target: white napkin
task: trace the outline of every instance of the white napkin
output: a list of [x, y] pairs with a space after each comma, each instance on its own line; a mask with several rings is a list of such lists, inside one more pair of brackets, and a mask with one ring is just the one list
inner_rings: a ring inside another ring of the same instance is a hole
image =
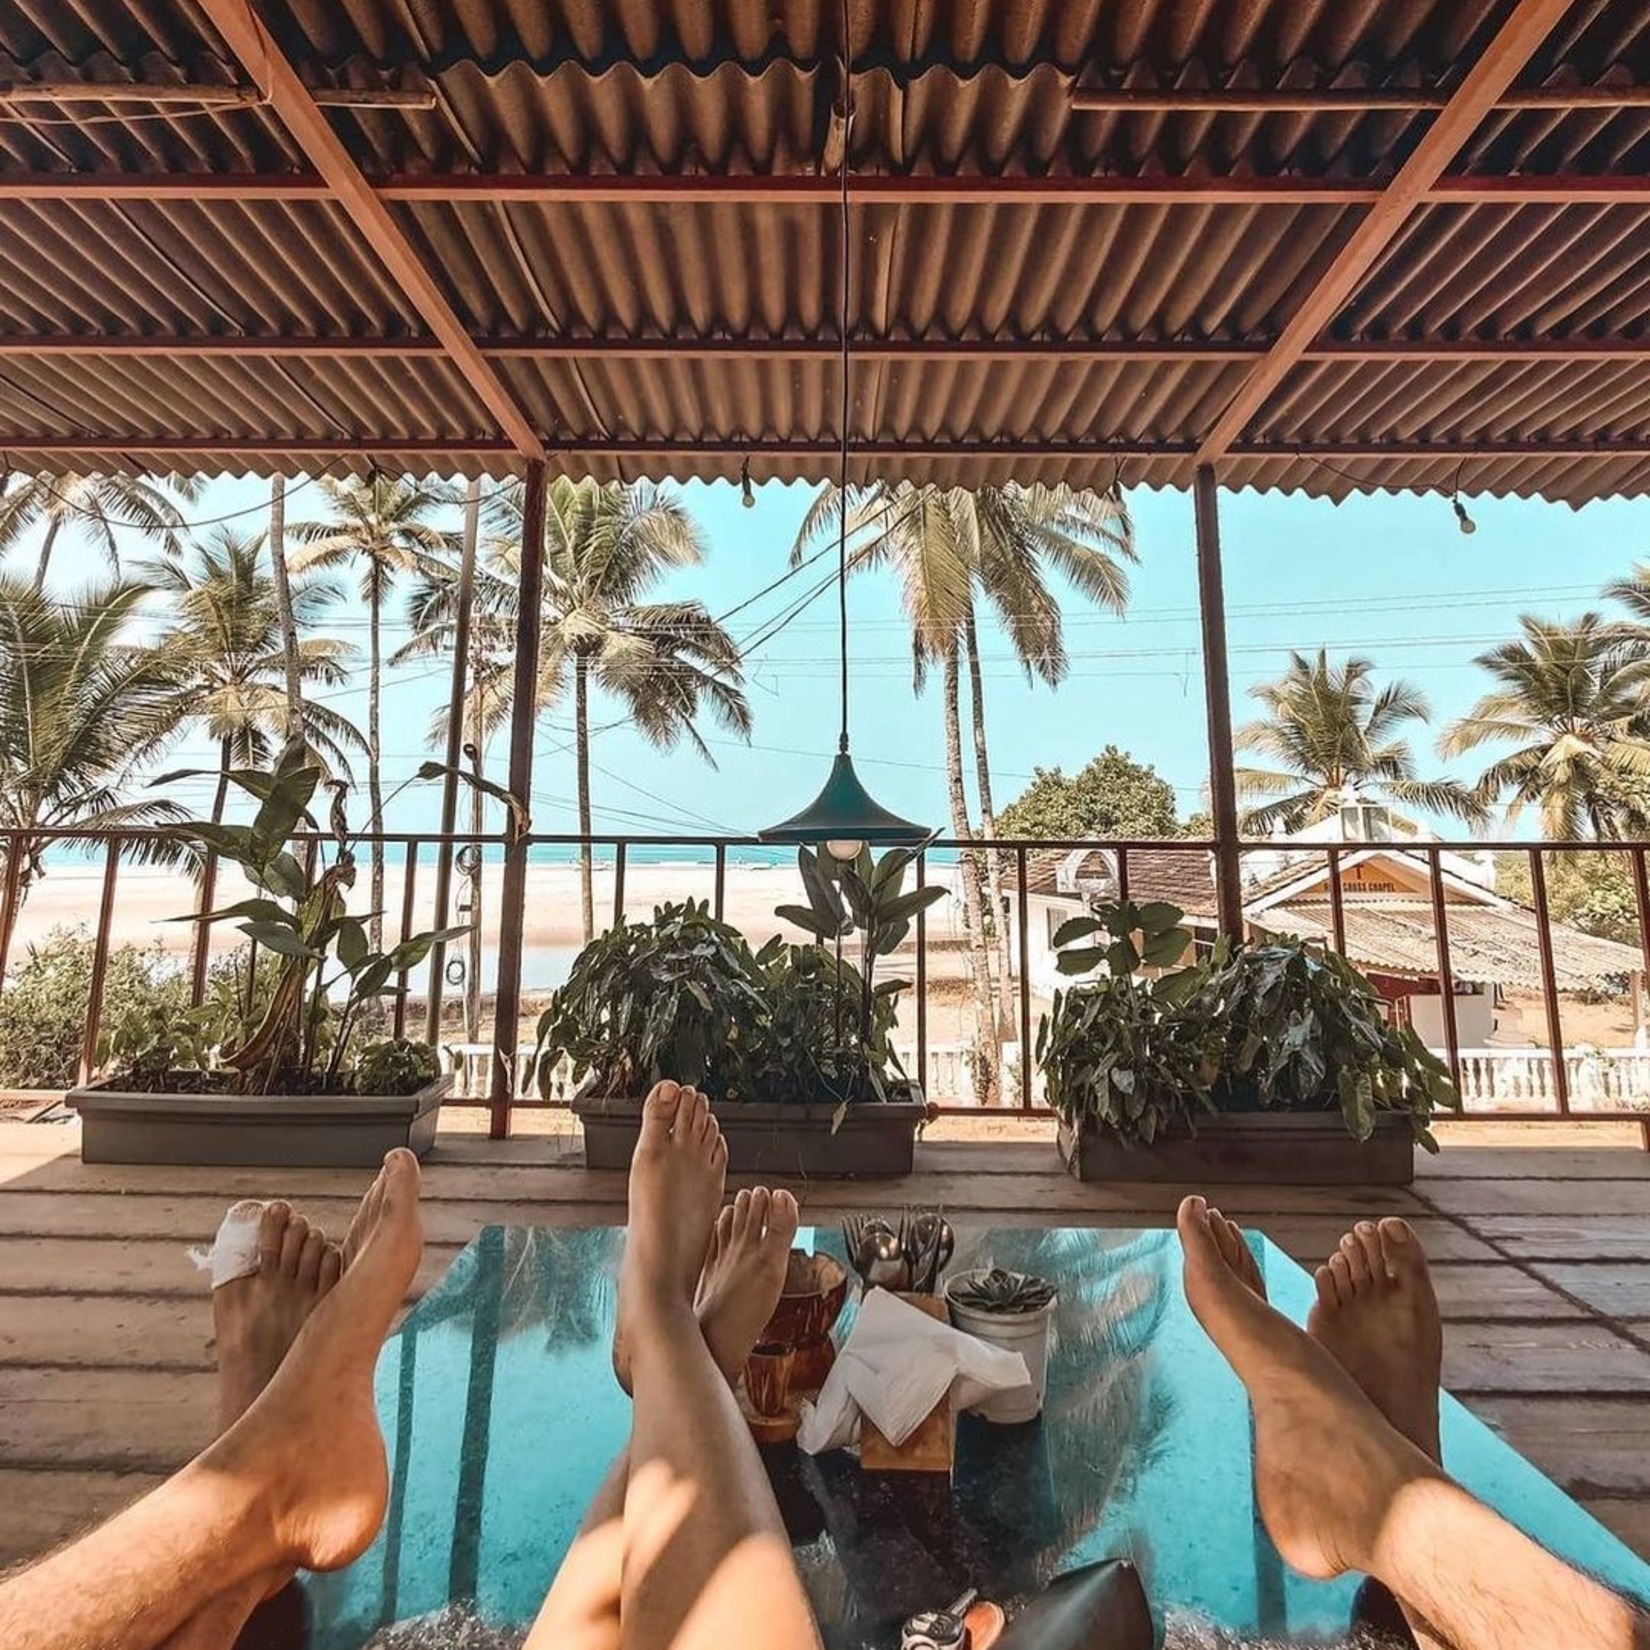
[[798, 1445], [810, 1455], [851, 1446], [859, 1437], [861, 1417], [867, 1417], [896, 1448], [903, 1443], [949, 1392], [957, 1409], [968, 1409], [990, 1396], [1031, 1385], [1025, 1358], [950, 1327], [883, 1289], [873, 1289], [862, 1301], [856, 1321], [815, 1404], [802, 1404]]
[[258, 1240], [265, 1204], [257, 1201], [243, 1200], [230, 1207], [223, 1219], [210, 1250], [197, 1247], [186, 1252], [198, 1270], [210, 1272], [213, 1291], [258, 1272], [260, 1262]]

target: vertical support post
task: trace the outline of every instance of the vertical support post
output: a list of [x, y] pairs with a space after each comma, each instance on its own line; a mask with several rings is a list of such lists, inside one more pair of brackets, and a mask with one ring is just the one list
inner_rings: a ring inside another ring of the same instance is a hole
[[[928, 1070], [927, 953], [927, 933], [926, 906], [918, 909], [916, 920], [916, 943], [917, 949], [915, 987], [916, 1013], [916, 1048], [917, 1082], [926, 1099], [930, 1099]], [[917, 854], [915, 888], [920, 892], [927, 887], [926, 852]]]
[[1028, 868], [1026, 847], [1018, 845], [1016, 849], [1019, 976], [1020, 1055], [1019, 1066], [1022, 1111], [1028, 1113], [1033, 1109], [1029, 962]]
[[627, 855], [627, 844], [621, 839], [615, 843], [615, 876], [613, 902], [613, 927], [617, 928], [623, 923], [625, 911]]
[[[190, 996], [192, 1006], [199, 1007], [204, 999], [210, 959], [211, 924], [204, 922], [197, 922], [193, 938]], [[203, 916], [213, 909], [216, 892], [217, 868], [217, 854], [209, 849], [204, 856], [197, 906], [197, 916]]]
[[1241, 940], [1244, 927], [1226, 629], [1218, 517], [1218, 492], [1214, 466], [1200, 463], [1194, 477], [1196, 547], [1205, 680], [1212, 813], [1215, 843], [1217, 906], [1220, 933]]
[[6, 845], [3, 876], [0, 880], [0, 987], [4, 984], [9, 954], [21, 903], [22, 891], [22, 875], [21, 868], [26, 852], [25, 839], [20, 835], [12, 835]]
[[1120, 847], [1115, 850], [1116, 884], [1119, 903], [1125, 905], [1129, 902], [1130, 892], [1128, 857], [1127, 848]]
[[1569, 1115], [1570, 1106], [1561, 1013], [1553, 952], [1551, 925], [1544, 860], [1540, 849], [1532, 848], [1529, 853], [1533, 905], [1536, 913], [1539, 956], [1546, 1018], [1553, 1065], [1554, 1092], [1560, 1115]]
[[[463, 753], [463, 727], [481, 496], [479, 479], [471, 478], [466, 494], [453, 644], [453, 665], [444, 758], [448, 771], [444, 776], [440, 819], [441, 842], [438, 847], [432, 927], [438, 931], [448, 927], [458, 796], [457, 768]], [[439, 940], [431, 949], [424, 1039], [433, 1046], [439, 1041], [447, 945]]]
[[1344, 899], [1341, 883], [1341, 863], [1339, 850], [1332, 847], [1327, 850], [1327, 867], [1334, 947], [1337, 953], [1344, 957], [1346, 950]]
[[[531, 798], [536, 697], [541, 628], [547, 467], [542, 459], [527, 464], [523, 509], [508, 781], [508, 790], [526, 808]], [[494, 1054], [490, 1087], [490, 1138], [507, 1138], [515, 1086], [529, 843], [513, 818], [507, 821], [501, 896], [499, 964], [495, 1001]]]
[[1453, 974], [1447, 928], [1447, 910], [1438, 849], [1428, 851], [1431, 902], [1439, 973], [1440, 1001], [1446, 1045], [1447, 1062], [1456, 1091], [1460, 1093], [1462, 1080]]
[[726, 883], [726, 843], [718, 842], [715, 847], [714, 894], [713, 914], [718, 921], [724, 920]]
[[82, 1086], [91, 1083], [97, 1064], [97, 1056], [118, 869], [123, 841], [117, 836], [109, 839], [106, 849], [91, 976], [89, 983], [85, 1030], [78, 1079]]

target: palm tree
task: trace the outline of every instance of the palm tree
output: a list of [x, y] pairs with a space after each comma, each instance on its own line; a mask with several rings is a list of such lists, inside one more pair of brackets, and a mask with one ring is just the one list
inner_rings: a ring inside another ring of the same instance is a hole
[[1371, 661], [1354, 657], [1335, 667], [1321, 648], [1313, 660], [1294, 652], [1282, 678], [1250, 689], [1265, 708], [1266, 716], [1236, 731], [1235, 748], [1260, 752], [1277, 765], [1270, 768], [1238, 768], [1235, 777], [1239, 795], [1271, 798], [1243, 815], [1243, 830], [1256, 833], [1292, 832], [1335, 815], [1347, 803], [1361, 797], [1430, 810], [1478, 825], [1486, 815], [1486, 807], [1476, 792], [1451, 779], [1418, 779], [1412, 746], [1400, 732], [1407, 724], [1428, 721], [1431, 707], [1418, 689], [1400, 679], [1377, 691]]
[[[696, 724], [706, 710], [720, 726], [748, 738], [752, 724], [736, 642], [698, 601], [649, 602], [642, 599], [667, 571], [699, 564], [705, 551], [696, 525], [677, 497], [644, 481], [624, 486], [558, 477], [548, 486], [545, 515], [544, 584], [536, 711], [544, 712], [572, 688], [583, 928], [587, 941], [595, 932], [591, 858], [590, 699], [593, 688], [617, 699], [629, 723], [661, 750], [685, 740], [713, 767], [714, 759]], [[520, 570], [523, 492], [519, 485], [498, 496], [491, 509], [494, 530], [475, 580], [475, 634], [481, 649], [506, 637], [513, 652]], [[450, 650], [457, 597], [457, 573], [447, 564], [428, 573], [412, 599], [411, 617], [418, 634], [403, 654]], [[483, 694], [494, 727], [511, 716], [513, 683], [496, 664], [497, 649]]]
[[33, 583], [37, 590], [44, 586], [54, 549], [65, 530], [80, 530], [104, 555], [112, 571], [119, 571], [117, 529], [124, 526], [158, 539], [165, 554], [177, 553], [184, 524], [172, 494], [189, 503], [200, 496], [200, 479], [170, 474], [160, 484], [132, 475], [64, 473], [18, 477], [0, 496], [0, 554], [13, 547], [32, 526], [45, 524]]
[[[22, 578], [0, 575], [0, 769], [0, 826], [22, 834], [0, 841], [0, 960], [5, 958], [26, 892], [43, 871], [42, 854], [53, 829], [140, 827], [182, 818], [181, 810], [163, 799], [121, 800], [126, 785], [176, 734], [177, 671], [163, 653], [128, 642], [126, 628], [150, 587], [134, 581], [120, 581], [88, 592], [71, 602], [56, 602]], [[138, 859], [166, 858], [164, 846], [150, 842], [135, 850]]]
[[332, 520], [295, 525], [290, 531], [303, 547], [289, 565], [294, 573], [358, 562], [362, 564], [361, 596], [369, 615], [367, 752], [370, 813], [367, 828], [373, 835], [371, 860], [371, 939], [374, 950], [382, 949], [385, 854], [380, 834], [383, 828], [381, 697], [382, 693], [382, 625], [384, 605], [398, 578], [420, 574], [451, 554], [458, 541], [455, 532], [436, 526], [431, 517], [456, 504], [456, 495], [444, 484], [374, 474], [369, 480], [321, 478], [321, 485], [332, 508]]
[[1489, 765], [1478, 782], [1478, 793], [1486, 803], [1508, 798], [1508, 821], [1515, 821], [1525, 805], [1539, 806], [1544, 836], [1554, 839], [1584, 836], [1615, 838], [1644, 828], [1650, 791], [1650, 711], [1644, 696], [1647, 668], [1642, 643], [1596, 612], [1585, 613], [1571, 625], [1522, 617], [1523, 639], [1506, 642], [1476, 659], [1500, 685], [1444, 730], [1439, 751], [1450, 758], [1492, 743], [1511, 743], [1515, 748]]
[[[182, 561], [150, 566], [145, 573], [155, 591], [169, 598], [174, 621], [156, 641], [184, 678], [177, 707], [180, 720], [200, 720], [220, 751], [220, 772], [210, 818], [221, 820], [232, 769], [266, 765], [288, 739], [285, 630], [276, 583], [264, 557], [264, 535], [245, 536], [221, 527], [207, 541], [195, 544]], [[310, 749], [339, 775], [349, 777], [348, 751], [364, 749], [364, 741], [352, 722], [321, 702], [301, 702], [299, 728]], [[345, 686], [353, 647], [337, 639], [310, 637], [297, 641], [299, 680], [331, 687]], [[343, 596], [336, 582], [299, 578], [291, 582], [291, 611], [295, 628], [312, 625]]]
[[[1027, 676], [1057, 686], [1068, 670], [1060, 606], [1048, 580], [1056, 572], [1096, 605], [1120, 613], [1129, 593], [1124, 563], [1136, 560], [1131, 524], [1120, 496], [1060, 487], [995, 485], [975, 490], [878, 484], [848, 492], [849, 527], [858, 542], [849, 569], [890, 566], [899, 580], [912, 633], [914, 684], [920, 692], [933, 665], [941, 667], [948, 803], [953, 833], [960, 841], [972, 840], [962, 754], [960, 677], [965, 659], [970, 676], [973, 743], [981, 809], [981, 840], [995, 840], [976, 605], [981, 597], [998, 614]], [[962, 883], [977, 1012], [975, 1082], [982, 1105], [997, 1100], [999, 1031], [1011, 1018], [1008, 1002], [1010, 966], [997, 855], [963, 853]], [[814, 501], [793, 545], [791, 564], [799, 567], [815, 544], [840, 527], [839, 490], [827, 485]], [[988, 958], [985, 913], [988, 894], [997, 938], [997, 991]]]

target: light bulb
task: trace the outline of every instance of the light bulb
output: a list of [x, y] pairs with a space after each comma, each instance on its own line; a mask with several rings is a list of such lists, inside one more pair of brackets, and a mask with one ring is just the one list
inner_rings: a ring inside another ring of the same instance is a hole
[[851, 863], [856, 860], [864, 847], [864, 843], [858, 840], [837, 839], [827, 841], [824, 845], [828, 856], [841, 863]]
[[1467, 537], [1476, 532], [1476, 524], [1469, 514], [1463, 503], [1457, 495], [1451, 499], [1460, 532]]
[[742, 466], [741, 477], [741, 501], [744, 508], [749, 509], [754, 508], [756, 503], [747, 460]]

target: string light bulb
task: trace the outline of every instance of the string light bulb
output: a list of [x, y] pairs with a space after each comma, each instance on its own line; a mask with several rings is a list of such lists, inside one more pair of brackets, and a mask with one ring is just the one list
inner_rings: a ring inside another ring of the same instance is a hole
[[750, 472], [748, 456], [742, 461], [741, 476], [741, 501], [744, 508], [751, 509], [755, 507], [756, 503]]
[[1456, 518], [1459, 530], [1464, 536], [1470, 536], [1476, 532], [1477, 526], [1457, 492], [1452, 494], [1451, 501]]

